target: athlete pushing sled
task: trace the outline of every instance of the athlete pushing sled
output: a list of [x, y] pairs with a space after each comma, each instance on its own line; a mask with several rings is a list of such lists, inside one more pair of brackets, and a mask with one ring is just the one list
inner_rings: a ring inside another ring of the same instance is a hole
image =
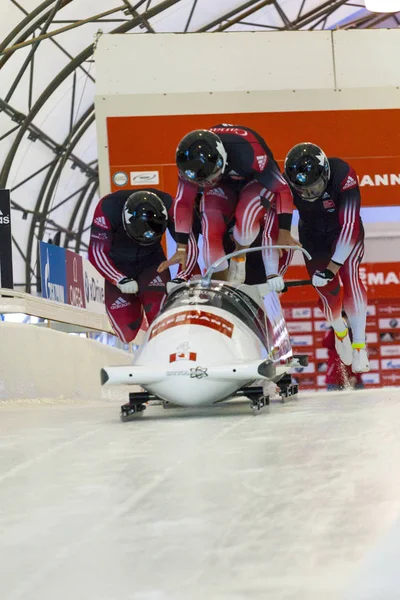
[[[107, 313], [116, 335], [125, 343], [131, 342], [138, 334], [144, 314], [150, 324], [159, 312], [170, 276], [169, 270], [158, 272], [159, 264], [165, 261], [165, 256], [161, 243], [162, 236], [168, 227], [172, 236], [176, 235], [171, 215], [172, 201], [171, 195], [156, 189], [144, 188], [137, 190], [123, 190], [109, 194], [100, 200], [95, 210], [91, 230], [89, 249], [89, 260], [105, 279], [105, 301]], [[190, 235], [188, 241], [188, 259], [186, 269], [178, 273], [178, 277], [185, 280], [192, 274], [199, 273], [197, 262], [198, 251], [194, 236]]]
[[[305, 257], [306, 265], [313, 284], [320, 298], [319, 305], [326, 319], [335, 332], [335, 343], [337, 352], [345, 365], [351, 366], [354, 373], [368, 372], [370, 368], [366, 347], [366, 327], [367, 295], [359, 273], [359, 267], [364, 254], [364, 230], [360, 214], [361, 197], [356, 173], [348, 163], [338, 158], [327, 158], [322, 149], [312, 143], [300, 143], [290, 150], [285, 161], [285, 175], [293, 191], [294, 203], [300, 214], [299, 231], [299, 238], [302, 245], [311, 255], [311, 259]], [[352, 344], [347, 326], [341, 315], [344, 307], [353, 336]], [[343, 286], [343, 308], [340, 293], [340, 280]]]

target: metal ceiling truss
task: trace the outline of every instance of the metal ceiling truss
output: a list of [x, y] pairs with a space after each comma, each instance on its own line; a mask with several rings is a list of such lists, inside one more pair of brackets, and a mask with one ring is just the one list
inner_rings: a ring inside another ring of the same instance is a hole
[[[21, 11], [22, 19], [0, 43], [0, 70], [21, 48], [29, 48], [28, 53], [13, 82], [0, 101], [0, 112], [10, 117], [10, 128], [0, 136], [0, 142], [9, 136], [14, 138], [0, 171], [0, 187], [7, 187], [13, 162], [24, 139], [43, 144], [56, 155], [52, 160], [43, 160], [43, 165], [30, 175], [13, 183], [11, 194], [44, 173], [44, 177], [33, 211], [12, 200], [13, 209], [21, 212], [24, 219], [31, 215], [30, 227], [26, 248], [22, 249], [14, 239], [15, 246], [26, 263], [25, 284], [27, 291], [40, 282], [36, 261], [36, 244], [47, 233], [56, 233], [56, 240], [62, 239], [65, 247], [71, 246], [77, 252], [84, 248], [83, 235], [88, 231], [87, 216], [98, 189], [98, 173], [97, 160], [87, 163], [78, 156], [76, 146], [94, 122], [94, 107], [93, 103], [75, 122], [77, 75], [78, 70], [94, 83], [94, 78], [87, 66], [94, 51], [95, 44], [91, 44], [74, 57], [62, 45], [62, 33], [90, 23], [98, 23], [100, 27], [110, 23], [118, 24], [114, 29], [106, 28], [109, 33], [128, 33], [138, 28], [152, 34], [158, 33], [152, 20], [180, 3], [187, 16], [182, 32], [218, 32], [234, 30], [243, 26], [248, 29], [273, 31], [336, 28], [348, 29], [377, 27], [391, 16], [367, 12], [360, 0], [328, 0], [307, 11], [307, 0], [291, 0], [292, 4], [284, 6], [283, 0], [248, 0], [196, 29], [192, 27], [194, 17], [198, 18], [205, 0], [191, 0], [190, 4], [185, 0], [138, 0], [110, 0], [108, 10], [96, 13], [96, 2], [93, 0], [93, 14], [81, 19], [64, 19], [62, 9], [80, 0], [44, 0], [30, 13], [16, 0], [3, 0], [11, 3]], [[35, 125], [34, 119], [58, 89], [68, 78], [72, 80], [69, 116], [69, 132], [62, 143], [57, 142], [47, 133]], [[33, 94], [36, 69], [35, 56], [42, 42], [56, 46], [69, 60], [36, 99]], [[55, 198], [60, 179], [67, 168], [80, 169], [86, 176], [86, 182], [64, 198]], [[23, 113], [13, 106], [12, 98], [25, 73], [28, 73], [27, 112]], [[67, 226], [56, 223], [52, 216], [57, 209], [71, 203], [70, 219]], [[333, 25], [335, 12], [345, 6], [352, 8], [348, 19]], [[398, 14], [393, 14], [393, 19], [399, 26]]]

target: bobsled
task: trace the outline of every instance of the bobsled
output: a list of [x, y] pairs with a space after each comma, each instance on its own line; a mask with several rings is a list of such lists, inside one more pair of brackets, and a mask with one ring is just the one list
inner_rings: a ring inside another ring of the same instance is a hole
[[[134, 357], [132, 366], [108, 366], [101, 370], [101, 385], [138, 385], [144, 391], [129, 393], [129, 402], [121, 407], [121, 420], [125, 421], [142, 412], [150, 402], [162, 402], [164, 406], [196, 407], [216, 404], [240, 396], [247, 397], [254, 413], [270, 403], [264, 383], [270, 381], [278, 384], [294, 367], [307, 366], [307, 356], [294, 355], [278, 294], [270, 289], [268, 282], [256, 285], [237, 285], [210, 278], [222, 259], [213, 264], [202, 278], [184, 282], [168, 282], [166, 298], [158, 315], [150, 326], [140, 347]], [[286, 376], [286, 385], [282, 392], [287, 396], [297, 393], [297, 389]], [[249, 252], [264, 250], [264, 246], [239, 251], [226, 255], [225, 259]], [[307, 254], [305, 250], [299, 247], [299, 251]], [[287, 246], [273, 246], [277, 249]]]

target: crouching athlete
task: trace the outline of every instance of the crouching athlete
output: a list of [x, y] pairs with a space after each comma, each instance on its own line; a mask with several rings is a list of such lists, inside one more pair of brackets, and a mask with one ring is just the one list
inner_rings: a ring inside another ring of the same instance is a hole
[[[125, 343], [133, 341], [138, 334], [144, 315], [150, 325], [158, 313], [166, 292], [166, 284], [170, 279], [169, 269], [158, 273], [159, 264], [166, 260], [161, 241], [167, 228], [175, 239], [175, 232], [172, 219], [169, 215], [172, 205], [172, 196], [157, 189], [148, 188], [138, 190], [122, 190], [109, 194], [100, 200], [94, 212], [89, 245], [89, 260], [105, 279], [105, 297], [106, 311], [116, 335]], [[187, 268], [184, 273], [178, 273], [177, 277], [187, 279], [191, 273], [195, 272], [196, 265], [197, 247], [192, 235], [189, 239]]]

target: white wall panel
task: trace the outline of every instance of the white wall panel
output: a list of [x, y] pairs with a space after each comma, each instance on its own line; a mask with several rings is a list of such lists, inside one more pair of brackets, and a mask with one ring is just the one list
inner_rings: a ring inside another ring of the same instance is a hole
[[237, 32], [232, 33], [171, 34], [143, 35], [128, 34], [124, 35], [102, 35], [96, 51], [97, 94], [130, 94], [206, 92], [334, 88], [332, 48], [330, 32], [315, 32], [311, 36], [306, 32], [283, 32], [278, 34], [262, 32]]
[[400, 30], [396, 29], [337, 31], [333, 33], [333, 43], [337, 83], [337, 88], [379, 88], [400, 86]]

